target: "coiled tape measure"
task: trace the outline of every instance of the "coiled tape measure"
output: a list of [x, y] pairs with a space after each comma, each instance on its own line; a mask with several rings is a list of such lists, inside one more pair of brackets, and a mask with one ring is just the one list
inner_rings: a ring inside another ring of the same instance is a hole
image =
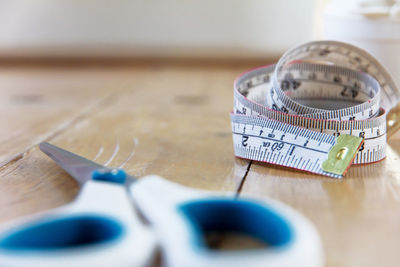
[[[387, 135], [393, 134], [399, 127], [399, 122], [395, 120], [400, 93], [389, 74], [380, 63], [364, 50], [348, 44], [334, 41], [318, 41], [304, 44], [288, 51], [281, 57], [277, 64], [258, 68], [241, 75], [234, 83], [234, 109], [231, 115], [232, 130], [235, 156], [242, 158], [270, 163], [337, 178], [342, 178], [351, 164], [362, 164], [376, 162], [385, 158]], [[386, 124], [387, 111], [390, 111]]]

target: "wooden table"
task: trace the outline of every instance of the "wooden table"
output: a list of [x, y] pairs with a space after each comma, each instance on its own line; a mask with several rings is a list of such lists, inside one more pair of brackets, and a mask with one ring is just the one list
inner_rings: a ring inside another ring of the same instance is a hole
[[134, 148], [135, 156], [124, 166], [128, 172], [137, 176], [156, 174], [181, 184], [197, 188], [224, 191], [238, 191], [242, 195], [272, 197], [292, 206], [310, 219], [318, 229], [322, 239], [326, 256], [327, 266], [400, 266], [400, 170], [399, 165], [400, 135], [396, 134], [389, 142], [388, 156], [384, 161], [371, 165], [352, 167], [344, 180], [339, 180], [303, 173], [269, 165], [236, 159], [233, 154], [229, 114], [232, 107], [232, 80], [240, 73], [251, 67], [257, 66], [258, 62], [248, 62], [138, 61], [110, 62], [101, 60], [90, 63], [54, 61], [38, 64], [34, 61], [1, 63], [0, 68], [0, 126], [0, 221], [4, 222], [19, 216], [60, 206], [71, 201], [78, 192], [78, 185], [51, 160], [38, 150], [37, 143], [47, 141], [105, 164], [119, 144], [119, 151], [110, 165], [117, 166], [123, 162]]

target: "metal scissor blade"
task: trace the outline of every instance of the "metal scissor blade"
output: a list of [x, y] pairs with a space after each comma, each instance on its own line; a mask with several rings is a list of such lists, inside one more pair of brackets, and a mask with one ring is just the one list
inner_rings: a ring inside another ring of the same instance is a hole
[[96, 163], [80, 156], [71, 152], [67, 151], [56, 146], [50, 144], [46, 142], [42, 142], [39, 146], [42, 152], [46, 154], [58, 164], [62, 168], [81, 184], [83, 184], [87, 181], [91, 179], [93, 171], [100, 169], [105, 168], [104, 166]]

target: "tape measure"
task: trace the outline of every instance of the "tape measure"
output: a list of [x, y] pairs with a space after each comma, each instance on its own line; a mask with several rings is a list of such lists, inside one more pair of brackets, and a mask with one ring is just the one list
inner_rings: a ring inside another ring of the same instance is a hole
[[[231, 117], [234, 151], [237, 157], [270, 163], [338, 178], [342, 178], [351, 164], [362, 164], [380, 161], [386, 157], [386, 148], [387, 132], [392, 133], [400, 127], [395, 117], [400, 97], [400, 93], [389, 74], [380, 63], [364, 50], [348, 44], [334, 41], [318, 41], [304, 44], [288, 51], [281, 57], [277, 64], [258, 68], [245, 73], [234, 81], [234, 107]], [[390, 109], [392, 114], [386, 125], [386, 115]]]

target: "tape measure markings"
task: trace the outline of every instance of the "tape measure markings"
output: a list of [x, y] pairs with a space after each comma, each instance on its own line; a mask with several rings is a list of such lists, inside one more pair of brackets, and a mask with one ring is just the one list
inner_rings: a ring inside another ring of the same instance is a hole
[[332, 41], [320, 41], [303, 44], [291, 50], [284, 54], [277, 64], [281, 67], [288, 61], [292, 61], [298, 57], [309, 58], [321, 58], [325, 60], [331, 59], [335, 64], [343, 66], [369, 74], [376, 79], [382, 88], [383, 93], [382, 102], [382, 106], [389, 110], [397, 104], [400, 97], [400, 93], [390, 75], [380, 63], [366, 51], [352, 45], [340, 42]]
[[[400, 94], [389, 75], [377, 61], [364, 51], [350, 45], [331, 41], [320, 41], [306, 44], [285, 53], [277, 64], [257, 68], [245, 73], [234, 81], [234, 110], [231, 116], [235, 154], [240, 157], [291, 167], [339, 178], [340, 174], [334, 175], [316, 167], [316, 162], [323, 163], [340, 136], [344, 134], [358, 136], [364, 139], [354, 159], [355, 164], [369, 163], [381, 160], [386, 156], [386, 112], [398, 102]], [[268, 151], [266, 144], [263, 146], [262, 140], [282, 143], [282, 149], [293, 149], [291, 161], [278, 150]], [[345, 142], [339, 154], [358, 145], [357, 140], [342, 138]], [[324, 149], [303, 146], [297, 138], [306, 139], [308, 143], [321, 142]], [[305, 151], [318, 154], [318, 158], [314, 160], [307, 156]], [[276, 131], [281, 132], [282, 140], [271, 137]], [[249, 126], [253, 130], [255, 125], [261, 133], [249, 132]], [[287, 138], [294, 133], [298, 134], [290, 142]], [[341, 108], [335, 109], [339, 102]], [[381, 90], [385, 94], [381, 99]], [[271, 134], [263, 137], [262, 133]], [[247, 145], [243, 146], [244, 137]], [[320, 64], [323, 58], [325, 65]]]
[[[339, 176], [325, 173], [317, 163], [321, 163], [321, 159], [326, 160], [329, 152], [334, 145], [336, 141], [334, 136], [329, 135], [282, 123], [278, 121], [266, 120], [260, 117], [236, 116], [232, 116], [232, 129], [234, 141], [236, 145], [236, 150], [240, 150], [239, 156], [265, 162], [274, 163], [285, 166], [299, 169], [300, 164], [306, 165], [300, 169], [339, 178]], [[317, 157], [308, 153], [310, 151], [321, 154]], [[274, 158], [279, 157], [281, 153], [285, 155], [279, 161]], [[272, 142], [264, 142], [261, 140], [268, 140]], [[298, 151], [300, 148], [304, 152]], [[275, 151], [279, 154], [276, 155]]]

